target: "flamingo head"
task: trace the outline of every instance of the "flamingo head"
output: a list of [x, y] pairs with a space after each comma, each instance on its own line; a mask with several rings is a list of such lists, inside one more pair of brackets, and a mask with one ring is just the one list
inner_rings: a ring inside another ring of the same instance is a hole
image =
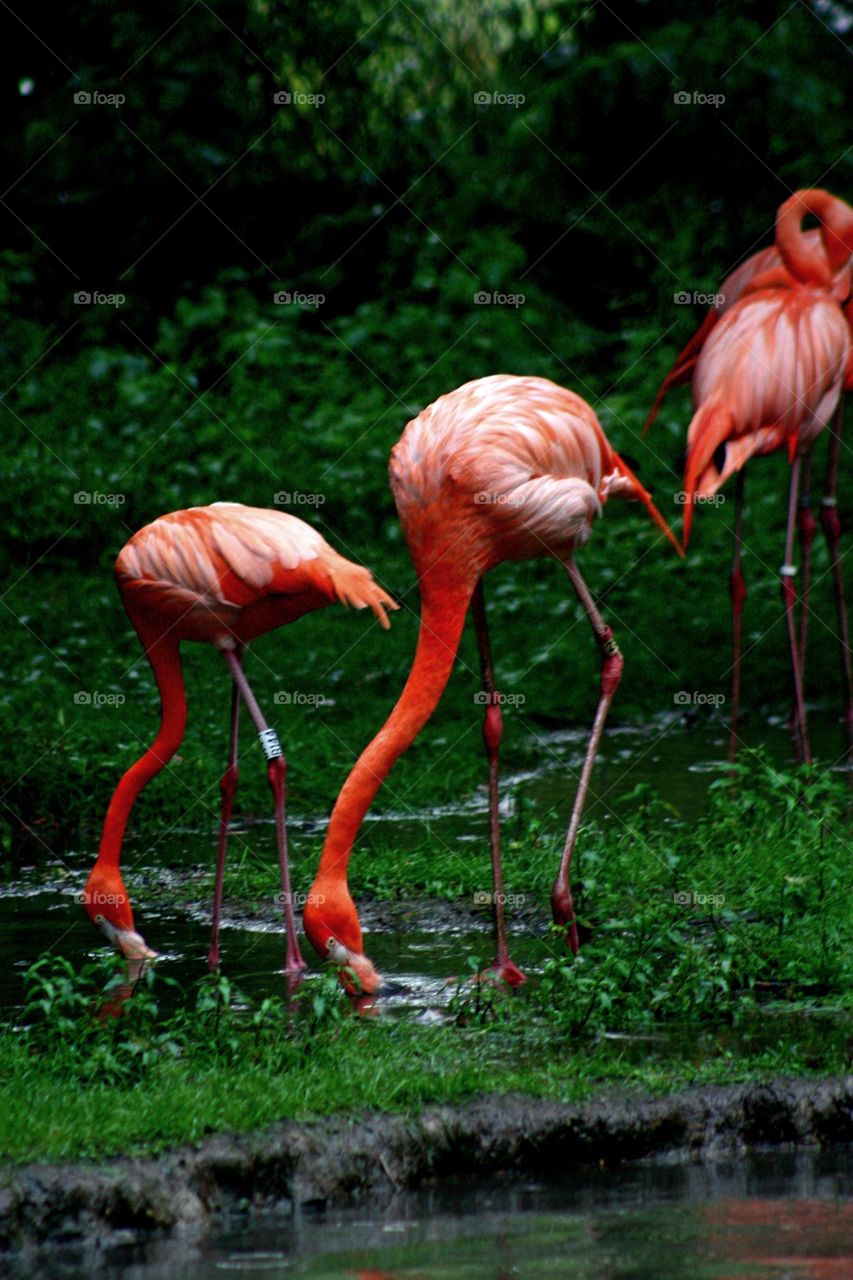
[[337, 883], [328, 887], [319, 882], [310, 892], [303, 912], [303, 923], [306, 935], [319, 956], [335, 965], [341, 983], [351, 995], [374, 994], [383, 981], [364, 951], [360, 923], [355, 905], [345, 884]]
[[89, 877], [81, 899], [85, 910], [91, 921], [120, 952], [130, 962], [157, 958], [157, 953], [149, 948], [140, 934], [135, 931], [130, 901], [118, 870], [100, 867], [96, 864]]

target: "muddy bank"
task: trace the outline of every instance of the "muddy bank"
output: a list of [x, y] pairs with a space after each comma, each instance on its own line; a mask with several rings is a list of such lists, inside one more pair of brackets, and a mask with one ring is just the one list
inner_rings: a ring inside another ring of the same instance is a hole
[[771, 1083], [693, 1089], [667, 1098], [611, 1093], [574, 1105], [515, 1095], [490, 1095], [463, 1105], [431, 1107], [414, 1117], [379, 1114], [284, 1123], [263, 1133], [240, 1137], [218, 1136], [156, 1159], [117, 1159], [101, 1164], [59, 1166], [37, 1165], [6, 1167], [0, 1175], [0, 1248], [7, 1250], [96, 1238], [104, 1244], [152, 1231], [202, 1231], [222, 1213], [250, 1208], [289, 1210], [350, 1202], [369, 1192], [374, 1201], [449, 1175], [511, 1173], [557, 1174], [571, 1165], [653, 1159], [675, 1162], [728, 1157], [771, 1146], [831, 1145], [853, 1142], [853, 1076], [821, 1081], [781, 1079]]

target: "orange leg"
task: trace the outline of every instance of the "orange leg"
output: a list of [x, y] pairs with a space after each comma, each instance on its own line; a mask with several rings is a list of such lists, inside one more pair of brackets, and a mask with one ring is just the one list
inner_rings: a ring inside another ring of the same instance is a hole
[[268, 726], [245, 676], [239, 658], [231, 651], [223, 651], [223, 657], [229, 667], [235, 684], [254, 724], [267, 760], [267, 775], [274, 799], [277, 843], [287, 938], [284, 971], [289, 980], [297, 981], [306, 966], [299, 949], [293, 907], [285, 822], [285, 793], [286, 763], [275, 730]]
[[743, 606], [747, 596], [747, 590], [741, 567], [744, 490], [744, 470], [737, 472], [736, 491], [736, 505], [734, 539], [734, 549], [730, 582], [730, 589], [732, 612], [732, 669], [730, 731], [728, 757], [730, 763], [734, 763], [737, 751], [737, 732], [740, 702], [741, 674], [741, 627]]
[[624, 660], [610, 628], [603, 620], [573, 559], [564, 563], [567, 573], [588, 616], [603, 657], [599, 702], [585, 757], [563, 853], [552, 893], [552, 915], [555, 923], [566, 926], [566, 942], [575, 954], [579, 949], [579, 940], [570, 885], [570, 866], [587, 792], [607, 715], [621, 678]]
[[505, 901], [500, 845], [499, 787], [499, 750], [503, 729], [502, 714], [495, 685], [493, 664], [486, 615], [482, 579], [476, 587], [472, 600], [472, 612], [480, 655], [485, 710], [483, 736], [488, 762], [489, 827], [493, 883], [493, 900], [496, 936], [496, 954], [494, 969], [498, 977], [511, 986], [519, 986], [527, 979], [510, 958], [506, 936]]
[[[219, 967], [219, 934], [229, 827], [238, 778], [238, 746], [240, 695], [238, 687], [234, 684], [232, 690], [232, 697], [228, 765], [220, 781], [221, 807], [216, 872], [213, 904], [211, 944], [208, 956], [208, 967], [212, 971]], [[235, 660], [241, 663], [242, 653], [238, 650], [235, 654]]]
[[826, 491], [821, 506], [821, 522], [828, 543], [832, 568], [838, 620], [838, 636], [841, 649], [845, 736], [848, 755], [853, 747], [853, 676], [851, 672], [851, 655], [840, 546], [841, 525], [837, 505], [837, 485], [843, 415], [843, 399], [839, 404], [835, 421], [830, 428]]
[[796, 567], [793, 563], [793, 548], [801, 464], [801, 458], [798, 454], [792, 463], [789, 497], [784, 562], [780, 569], [781, 590], [789, 638], [796, 716], [794, 729], [795, 743], [799, 760], [803, 763], [811, 764], [811, 757], [807, 734], [807, 726], [795, 614], [795, 607], [797, 594], [795, 584]]

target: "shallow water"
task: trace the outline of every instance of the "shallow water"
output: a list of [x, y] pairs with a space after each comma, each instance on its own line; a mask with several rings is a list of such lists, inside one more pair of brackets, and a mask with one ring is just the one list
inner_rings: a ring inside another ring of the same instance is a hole
[[[616, 821], [638, 783], [650, 784], [682, 818], [700, 813], [707, 800], [707, 787], [725, 761], [727, 734], [724, 720], [704, 720], [689, 728], [675, 715], [642, 725], [616, 726], [605, 733], [586, 814]], [[433, 919], [421, 909], [374, 921], [366, 916], [371, 955], [380, 972], [390, 977], [381, 1002], [388, 1013], [413, 1015], [428, 1021], [441, 1015], [475, 960], [484, 964], [492, 960], [491, 919], [488, 909], [443, 913], [436, 908]], [[77, 900], [93, 856], [81, 853], [46, 868], [24, 870], [16, 881], [0, 888], [0, 1007], [16, 1006], [22, 998], [22, 973], [47, 949], [75, 958], [97, 953], [100, 945]], [[548, 816], [549, 825], [566, 823], [587, 738], [584, 730], [565, 730], [537, 733], [526, 746], [538, 767], [503, 777], [501, 790], [504, 829], [509, 838], [523, 816]], [[455, 805], [420, 813], [386, 814], [366, 824], [391, 830], [399, 853], [423, 843], [425, 833], [461, 858], [481, 857], [488, 877], [485, 789]], [[209, 941], [209, 905], [206, 899], [190, 912], [147, 906], [144, 881], [136, 890], [140, 926], [161, 955], [162, 971], [188, 987], [204, 973]], [[229, 914], [226, 906], [222, 935], [222, 967], [238, 990], [248, 996], [268, 994], [280, 977], [285, 939], [276, 908], [274, 923]], [[193, 880], [203, 859], [213, 860], [214, 832], [209, 828], [195, 832], [175, 832], [156, 847], [163, 871], [151, 866], [150, 841], [126, 841], [124, 864], [131, 872], [136, 859], [147, 878]], [[548, 933], [546, 916], [527, 912], [511, 922], [513, 959], [533, 979], [546, 959], [561, 947]], [[745, 747], [760, 746], [770, 761], [785, 762], [790, 752], [789, 734], [781, 718], [767, 723], [754, 719], [743, 724]], [[815, 711], [810, 722], [815, 755], [840, 769], [841, 731], [834, 715]], [[236, 825], [240, 843], [274, 858], [271, 822]], [[294, 841], [317, 838], [324, 822], [296, 813], [288, 816]], [[183, 883], [175, 896], [183, 900], [192, 895]]]
[[[451, 1182], [416, 1193], [397, 1193], [347, 1210], [260, 1214], [231, 1218], [220, 1231], [202, 1240], [170, 1239], [99, 1250], [94, 1241], [43, 1256], [36, 1270], [39, 1275], [70, 1280], [96, 1275], [105, 1280], [217, 1280], [227, 1276], [301, 1277], [307, 1280], [507, 1280], [511, 1278], [593, 1280], [839, 1280], [853, 1276], [853, 1153], [840, 1149], [836, 1153], [759, 1156], [720, 1165], [690, 1166], [643, 1165], [612, 1170], [570, 1168], [558, 1181], [523, 1178]], [[29, 1264], [9, 1271], [10, 1280], [29, 1280], [35, 1269]]]

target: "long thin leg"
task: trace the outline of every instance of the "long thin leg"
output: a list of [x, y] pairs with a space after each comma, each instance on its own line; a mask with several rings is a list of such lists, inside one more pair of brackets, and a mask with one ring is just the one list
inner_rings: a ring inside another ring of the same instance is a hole
[[810, 494], [813, 456], [811, 449], [803, 458], [801, 473], [801, 489], [797, 506], [797, 523], [801, 552], [801, 574], [799, 627], [798, 644], [802, 679], [805, 679], [808, 628], [812, 551], [816, 522], [813, 514]]
[[789, 639], [796, 710], [795, 737], [799, 759], [804, 763], [811, 763], [807, 732], [807, 727], [795, 614], [796, 596], [795, 577], [797, 568], [793, 563], [793, 548], [801, 463], [801, 457], [796, 455], [792, 464], [789, 497], [784, 562], [780, 569], [781, 592], [785, 611]]
[[489, 829], [493, 882], [493, 900], [496, 936], [496, 955], [494, 969], [497, 976], [512, 986], [519, 986], [527, 979], [510, 958], [506, 939], [505, 902], [500, 844], [499, 787], [499, 750], [503, 729], [502, 713], [496, 688], [486, 615], [482, 579], [476, 587], [472, 601], [472, 614], [479, 648], [485, 707], [483, 736], [488, 762]]
[[552, 913], [555, 923], [567, 926], [566, 942], [575, 954], [580, 949], [570, 884], [570, 865], [593, 768], [606, 718], [621, 677], [624, 660], [609, 626], [604, 622], [578, 569], [573, 558], [565, 562], [566, 571], [589, 618], [598, 644], [603, 656], [599, 702], [576, 795], [563, 853], [552, 893]]
[[734, 763], [737, 751], [737, 731], [739, 714], [741, 681], [741, 651], [742, 613], [747, 594], [747, 590], [741, 567], [744, 493], [744, 472], [742, 468], [737, 474], [736, 487], [736, 502], [733, 557], [730, 581], [730, 592], [732, 612], [732, 668], [730, 729], [728, 757], [730, 763]]
[[292, 897], [284, 811], [286, 764], [276, 732], [268, 726], [245, 676], [239, 660], [232, 651], [223, 651], [223, 655], [255, 727], [268, 762], [267, 777], [274, 797], [277, 842], [287, 937], [284, 973], [290, 978], [296, 979], [306, 967], [298, 945]]
[[851, 655], [840, 546], [841, 525], [837, 504], [837, 487], [843, 415], [843, 399], [839, 404], [835, 421], [830, 429], [826, 487], [826, 492], [821, 504], [821, 522], [828, 543], [833, 574], [838, 621], [838, 635], [841, 648], [845, 733], [848, 756], [853, 748], [853, 676], [851, 672]]
[[[231, 709], [229, 751], [227, 767], [220, 781], [221, 807], [216, 872], [213, 903], [211, 944], [208, 959], [208, 967], [212, 971], [218, 968], [220, 955], [219, 950], [220, 921], [229, 830], [234, 797], [238, 781], [238, 748], [240, 693], [237, 685], [233, 683]], [[242, 651], [235, 651], [235, 659], [240, 664], [242, 657]]]

